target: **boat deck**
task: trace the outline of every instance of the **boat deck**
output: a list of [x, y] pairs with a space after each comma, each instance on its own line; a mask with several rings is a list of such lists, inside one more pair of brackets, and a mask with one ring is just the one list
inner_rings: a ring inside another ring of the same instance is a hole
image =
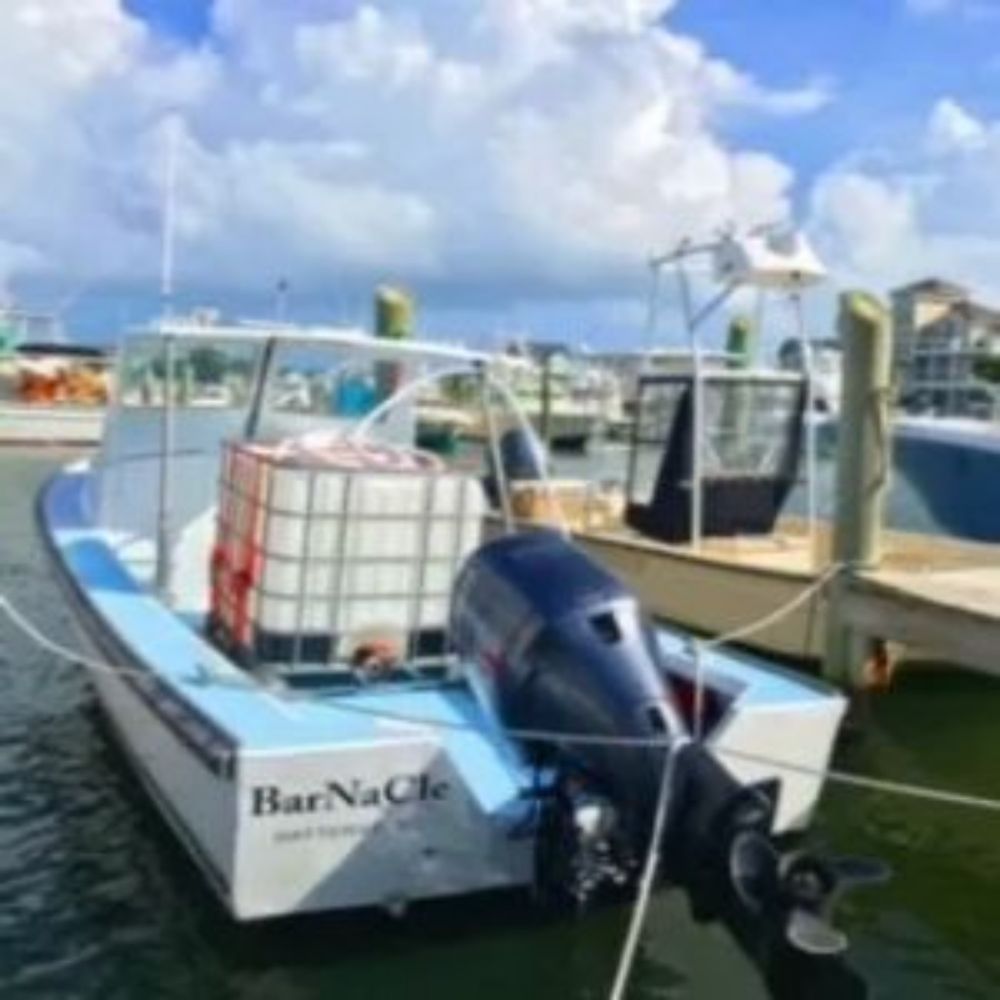
[[969, 566], [962, 568], [932, 567], [921, 572], [886, 569], [858, 575], [847, 594], [845, 611], [848, 621], [862, 631], [922, 649], [926, 654], [943, 662], [955, 662], [991, 674], [1000, 675], [1000, 557], [999, 553], [992, 566]]
[[[867, 633], [920, 649], [922, 658], [936, 657], [1000, 675], [1000, 546], [901, 532], [886, 532], [883, 564], [876, 570], [855, 576], [847, 597], [847, 619]], [[818, 551], [824, 566], [829, 564], [830, 532], [826, 524], [818, 529], [815, 550], [801, 522], [784, 522], [783, 531], [764, 539], [711, 539], [704, 544], [704, 555], [763, 570], [798, 574], [805, 578], [815, 574], [813, 551]]]
[[[465, 682], [436, 681], [349, 687], [334, 682], [327, 687], [293, 690], [277, 685], [270, 689], [211, 645], [200, 631], [199, 620], [173, 612], [130, 574], [104, 533], [88, 521], [87, 468], [83, 463], [56, 477], [45, 492], [41, 510], [50, 536], [74, 582], [75, 601], [116, 636], [119, 649], [106, 651], [112, 661], [137, 663], [165, 689], [193, 708], [203, 725], [232, 747], [255, 752], [285, 751], [361, 741], [398, 740], [434, 730], [449, 744], [454, 759], [468, 761], [481, 777], [492, 769], [497, 775], [521, 768], [519, 762], [504, 756], [507, 743]], [[705, 668], [742, 698], [744, 706], [828, 699], [829, 689], [767, 665], [766, 685], [761, 683], [762, 661], [747, 653], [715, 650], [706, 655]], [[683, 633], [664, 628], [659, 639], [668, 652], [683, 653], [687, 641]], [[428, 720], [425, 727], [408, 720]]]
[[[691, 545], [664, 543], [649, 540], [628, 528], [620, 528], [620, 535], [635, 544], [667, 549], [681, 556], [771, 572], [785, 573], [808, 579], [830, 562], [831, 534], [829, 523], [822, 523], [817, 526], [814, 538], [810, 536], [806, 522], [797, 518], [782, 518], [775, 533], [765, 536], [716, 537], [703, 539], [697, 548]], [[944, 537], [888, 530], [884, 535], [884, 573], [904, 576], [990, 570], [1000, 565], [1000, 547]]]
[[[97, 531], [86, 522], [86, 473], [80, 469], [58, 476], [45, 491], [41, 509], [52, 541], [58, 550], [73, 582], [73, 596], [85, 619], [99, 623], [91, 632], [111, 665], [125, 667], [125, 674], [203, 757], [283, 753], [359, 744], [421, 740], [432, 734], [455, 762], [475, 773], [473, 786], [487, 808], [500, 806], [515, 794], [525, 778], [523, 764], [511, 753], [509, 741], [493, 737], [493, 725], [466, 684], [437, 683], [390, 688], [374, 686], [347, 692], [335, 685], [324, 691], [294, 692], [269, 689], [233, 663], [186, 622], [135, 581]], [[424, 726], [407, 719], [428, 720]]]

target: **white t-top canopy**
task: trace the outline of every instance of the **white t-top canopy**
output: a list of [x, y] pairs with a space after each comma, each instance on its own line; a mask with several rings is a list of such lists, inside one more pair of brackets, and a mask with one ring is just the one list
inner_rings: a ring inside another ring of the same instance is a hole
[[791, 229], [770, 229], [745, 235], [728, 234], [714, 247], [712, 255], [716, 279], [724, 284], [747, 286], [784, 291], [794, 291], [814, 284], [826, 278], [826, 271], [810, 244], [803, 234]]

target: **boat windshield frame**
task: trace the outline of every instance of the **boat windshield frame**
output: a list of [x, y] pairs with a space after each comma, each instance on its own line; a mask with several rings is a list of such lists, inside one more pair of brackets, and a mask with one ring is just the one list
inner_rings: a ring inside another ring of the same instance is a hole
[[[163, 385], [159, 400], [139, 407], [159, 413], [157, 528], [155, 550], [155, 586], [165, 604], [171, 606], [173, 531], [172, 519], [173, 457], [176, 451], [177, 371], [176, 350], [203, 344], [207, 346], [245, 345], [256, 349], [241, 421], [240, 438], [253, 440], [258, 436], [262, 415], [268, 407], [267, 395], [281, 347], [340, 351], [376, 365], [389, 363], [404, 366], [407, 382], [414, 379], [414, 371], [422, 364], [487, 370], [499, 361], [497, 355], [460, 346], [429, 341], [379, 338], [358, 328], [304, 327], [261, 324], [228, 326], [166, 320], [152, 328], [137, 330], [123, 338], [116, 359], [121, 374], [139, 343], [162, 348]], [[110, 418], [117, 421], [129, 406], [123, 398], [124, 377], [117, 377]], [[345, 426], [363, 421], [363, 415], [355, 421], [345, 421]]]

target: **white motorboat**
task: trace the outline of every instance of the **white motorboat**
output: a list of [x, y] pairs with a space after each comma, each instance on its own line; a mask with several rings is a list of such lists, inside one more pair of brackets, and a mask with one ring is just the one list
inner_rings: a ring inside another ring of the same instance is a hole
[[100, 441], [108, 391], [109, 360], [103, 350], [64, 342], [56, 317], [0, 308], [0, 444], [48, 444], [95, 445]]
[[[231, 914], [239, 920], [370, 906], [402, 911], [410, 902], [489, 890], [531, 888], [579, 903], [607, 886], [632, 885], [649, 842], [651, 812], [668, 758], [674, 771], [663, 871], [688, 891], [703, 914], [721, 917], [760, 953], [840, 951], [843, 939], [824, 923], [840, 871], [806, 854], [782, 861], [772, 838], [805, 828], [813, 815], [846, 703], [835, 691], [743, 654], [714, 649], [696, 659], [686, 635], [648, 625], [633, 595], [559, 533], [538, 530], [479, 544], [484, 501], [479, 480], [412, 449], [416, 390], [437, 371], [466, 366], [500, 399], [487, 355], [425, 343], [381, 340], [353, 331], [168, 326], [125, 342], [101, 451], [55, 475], [39, 500], [40, 525], [68, 599], [109, 666], [93, 674], [98, 698], [126, 755], [158, 808]], [[200, 371], [204, 382], [182, 389], [174, 373]], [[805, 873], [821, 886], [807, 899], [797, 887]]]

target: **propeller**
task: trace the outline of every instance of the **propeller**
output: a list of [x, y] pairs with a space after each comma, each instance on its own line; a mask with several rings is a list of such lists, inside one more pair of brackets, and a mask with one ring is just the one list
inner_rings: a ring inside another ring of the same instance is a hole
[[825, 859], [804, 851], [780, 855], [768, 838], [756, 830], [739, 832], [733, 839], [729, 854], [730, 880], [735, 895], [750, 913], [782, 920], [785, 941], [794, 950], [805, 955], [819, 957], [840, 955], [848, 948], [848, 938], [831, 923], [836, 905], [846, 893], [855, 889], [885, 883], [892, 873], [884, 863], [869, 859], [845, 857]]
[[741, 787], [703, 745], [691, 744], [681, 749], [672, 809], [674, 820], [664, 851], [665, 874], [685, 887], [695, 920], [719, 920], [761, 972], [772, 1000], [798, 1000], [807, 995], [813, 1000], [861, 1000], [868, 996], [867, 985], [847, 960], [848, 937], [832, 923], [837, 904], [844, 894], [858, 887], [880, 883], [889, 878], [889, 869], [881, 863], [858, 858], [822, 857], [810, 851], [780, 851], [773, 839], [774, 820], [780, 789], [776, 780]]
[[796, 908], [790, 913], [786, 928], [786, 939], [792, 947], [805, 954], [818, 957], [844, 954], [848, 946], [848, 939], [846, 934], [831, 925], [827, 920], [811, 910]]

